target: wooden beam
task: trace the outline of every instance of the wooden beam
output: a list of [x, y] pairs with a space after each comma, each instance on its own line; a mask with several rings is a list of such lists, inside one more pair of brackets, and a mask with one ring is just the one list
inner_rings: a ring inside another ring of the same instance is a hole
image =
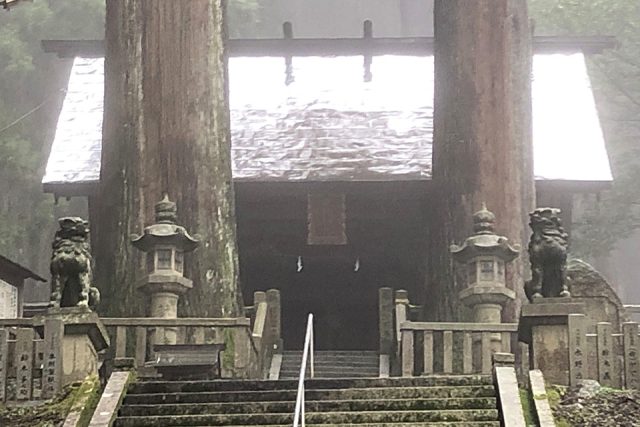
[[[363, 38], [311, 38], [233, 39], [229, 40], [229, 53], [230, 57], [289, 56], [346, 56], [365, 55], [369, 56], [392, 55], [431, 56], [434, 50], [434, 37], [365, 37]], [[535, 36], [533, 40], [533, 53], [548, 53], [583, 52], [587, 54], [597, 54], [616, 47], [618, 43], [615, 36]], [[42, 49], [47, 53], [56, 53], [60, 58], [85, 57], [104, 57], [104, 40], [42, 40]]]

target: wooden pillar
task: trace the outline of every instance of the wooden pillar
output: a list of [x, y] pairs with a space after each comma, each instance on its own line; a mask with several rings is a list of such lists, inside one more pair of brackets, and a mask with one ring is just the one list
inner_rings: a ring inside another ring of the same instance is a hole
[[[496, 215], [497, 233], [506, 236], [513, 242], [526, 246], [528, 213], [534, 206], [534, 190], [531, 127], [531, 41], [526, 0], [436, 0], [434, 6], [435, 38], [435, 90], [433, 178], [437, 198], [434, 199], [429, 235], [427, 295], [431, 296], [427, 302], [426, 314], [438, 320], [458, 319], [460, 309], [457, 296], [464, 282], [455, 279], [448, 247], [453, 242], [460, 242], [471, 233], [472, 214], [481, 208], [483, 201]], [[519, 298], [523, 299], [523, 264], [518, 260], [508, 273], [509, 286], [518, 292]], [[502, 321], [514, 321], [519, 308], [519, 300], [504, 309]]]
[[145, 310], [134, 284], [143, 276], [143, 257], [130, 247], [129, 234], [141, 232], [144, 225], [153, 221], [153, 205], [166, 193], [177, 203], [179, 222], [189, 230], [200, 235], [202, 244], [199, 250], [187, 257], [185, 275], [194, 281], [194, 287], [186, 296], [180, 312], [193, 316], [234, 317], [241, 314], [241, 296], [237, 281], [238, 273], [234, 195], [231, 176], [230, 125], [228, 94], [226, 0], [165, 1], [161, 0], [107, 1], [105, 47], [105, 97], [101, 175], [96, 233], [93, 239], [96, 264], [96, 279], [104, 299], [101, 310], [112, 315], [143, 315]]

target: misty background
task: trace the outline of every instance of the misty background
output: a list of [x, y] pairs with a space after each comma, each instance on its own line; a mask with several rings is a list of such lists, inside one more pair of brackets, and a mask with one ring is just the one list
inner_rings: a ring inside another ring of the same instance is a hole
[[[41, 183], [72, 61], [41, 52], [40, 41], [44, 39], [102, 39], [104, 35], [104, 0], [34, 0], [19, 4], [8, 11], [0, 10], [0, 165], [0, 253], [47, 277], [51, 244], [58, 217], [66, 215], [87, 216], [86, 201], [80, 198], [55, 202], [52, 195], [43, 193]], [[640, 3], [628, 0], [529, 0], [529, 7], [536, 35], [614, 35], [620, 44], [618, 48], [588, 57], [588, 65], [614, 177], [612, 188], [602, 193], [579, 196], [574, 203], [571, 248], [572, 254], [591, 263], [609, 279], [625, 303], [640, 303], [640, 225], [638, 214], [640, 199], [640, 47]], [[372, 20], [374, 37], [433, 36], [433, 0], [229, 0], [229, 33], [232, 38], [282, 38], [282, 22], [292, 22], [294, 37], [362, 37], [363, 20]], [[48, 299], [48, 284], [29, 283], [25, 300], [30, 301]], [[566, 162], [580, 162], [580, 152], [576, 154]]]

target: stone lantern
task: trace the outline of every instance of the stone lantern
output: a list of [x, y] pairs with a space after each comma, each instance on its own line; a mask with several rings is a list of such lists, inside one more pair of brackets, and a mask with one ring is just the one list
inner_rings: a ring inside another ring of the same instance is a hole
[[460, 300], [466, 305], [472, 308], [474, 321], [480, 323], [500, 323], [503, 306], [509, 301], [515, 299], [515, 292], [506, 286], [506, 265], [515, 259], [519, 253], [519, 247], [510, 245], [507, 238], [498, 235], [494, 232], [495, 220], [495, 215], [483, 205], [482, 209], [473, 215], [473, 223], [474, 234], [465, 240], [461, 246], [453, 245], [449, 248], [455, 261], [466, 267], [467, 287], [459, 293]]
[[[192, 287], [192, 281], [184, 277], [184, 254], [196, 249], [199, 242], [187, 232], [185, 228], [176, 224], [176, 204], [165, 195], [163, 199], [155, 205], [155, 224], [147, 226], [141, 236], [136, 235], [132, 236], [132, 243], [134, 247], [146, 253], [146, 264], [147, 276], [137, 285], [140, 290], [151, 296], [150, 317], [159, 318], [177, 318], [177, 310], [178, 298]], [[155, 343], [176, 344], [176, 330], [172, 328], [156, 331]]]

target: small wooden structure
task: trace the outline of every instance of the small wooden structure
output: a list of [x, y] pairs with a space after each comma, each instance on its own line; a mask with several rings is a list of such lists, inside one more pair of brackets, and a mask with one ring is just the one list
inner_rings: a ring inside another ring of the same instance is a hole
[[24, 283], [26, 279], [33, 279], [42, 282], [46, 282], [46, 280], [30, 270], [11, 260], [1, 255], [0, 256], [0, 318], [11, 318], [22, 317], [23, 313], [24, 297], [23, 299]]

